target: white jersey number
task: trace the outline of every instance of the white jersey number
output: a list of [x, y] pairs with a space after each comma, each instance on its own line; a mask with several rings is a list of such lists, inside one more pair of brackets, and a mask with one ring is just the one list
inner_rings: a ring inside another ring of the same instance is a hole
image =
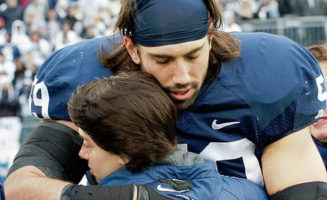
[[[263, 178], [261, 168], [258, 160], [255, 154], [255, 144], [245, 138], [243, 139], [231, 142], [213, 142], [209, 143], [206, 147], [200, 154], [201, 157], [207, 161], [213, 162], [234, 159], [241, 158], [243, 159], [245, 171], [246, 178], [258, 184], [264, 185]], [[187, 144], [180, 144], [179, 148], [187, 150]]]
[[[326, 84], [323, 76], [321, 74], [320, 76], [316, 78], [316, 80], [318, 91], [318, 95], [317, 99], [322, 102], [326, 102], [327, 98], [326, 85], [324, 84]], [[317, 118], [322, 117], [324, 113], [324, 109], [323, 109], [319, 111], [316, 117]], [[325, 87], [323, 87], [324, 85]]]
[[[43, 116], [37, 116], [33, 111], [33, 115], [37, 117], [46, 119], [50, 119], [48, 111], [49, 107], [49, 95], [48, 90], [46, 86], [43, 81], [39, 83], [35, 83], [37, 82], [37, 79], [35, 78], [31, 92], [30, 104], [31, 103], [33, 103], [34, 106], [38, 106], [41, 107], [41, 115]], [[38, 92], [40, 94], [39, 97], [37, 96]]]

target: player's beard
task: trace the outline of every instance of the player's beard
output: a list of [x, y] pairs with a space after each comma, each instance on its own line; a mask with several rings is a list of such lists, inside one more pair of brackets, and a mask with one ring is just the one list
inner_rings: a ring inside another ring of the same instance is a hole
[[186, 100], [182, 102], [176, 102], [176, 105], [179, 110], [181, 110], [185, 109], [194, 104], [195, 101], [199, 94], [199, 90], [196, 90], [193, 95], [193, 96]]
[[190, 86], [191, 86], [192, 89], [194, 89], [194, 91], [193, 95], [189, 98], [185, 100], [177, 100], [171, 97], [171, 98], [175, 104], [178, 110], [182, 110], [186, 109], [194, 103], [199, 94], [200, 88], [199, 90], [198, 83], [194, 82], [192, 82], [188, 84], [183, 86], [179, 86], [167, 87], [165, 89], [169, 94], [169, 91], [174, 91], [175, 89], [179, 89], [186, 88]]

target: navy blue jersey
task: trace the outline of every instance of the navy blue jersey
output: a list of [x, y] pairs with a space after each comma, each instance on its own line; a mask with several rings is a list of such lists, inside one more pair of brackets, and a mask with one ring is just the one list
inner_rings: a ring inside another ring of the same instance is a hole
[[191, 107], [179, 113], [178, 126], [180, 132], [179, 141], [185, 143], [184, 147], [189, 151], [198, 153], [206, 159], [217, 163], [218, 170], [224, 175], [241, 177], [250, 179], [258, 183], [263, 183], [260, 167], [259, 159], [265, 146], [318, 120], [318, 116], [322, 113], [326, 105], [326, 90], [321, 70], [316, 60], [306, 49], [285, 37], [261, 33], [240, 33], [235, 35], [242, 42], [241, 57], [228, 62], [222, 63], [221, 71], [214, 81], [207, 87], [203, 87], [199, 96]]
[[[39, 118], [46, 119], [53, 119], [70, 120], [68, 112], [67, 103], [71, 95], [78, 85], [84, 84], [93, 80], [97, 80], [114, 74], [105, 67], [101, 66], [97, 58], [97, 52], [104, 39], [102, 38], [97, 38], [95, 39], [87, 40], [61, 49], [52, 54], [39, 69], [32, 86], [30, 97], [31, 110], [33, 115]], [[111, 50], [111, 46], [105, 46], [106, 50]]]
[[[182, 165], [158, 165], [145, 169], [140, 173], [132, 173], [124, 169], [114, 172], [100, 181], [99, 185], [108, 185], [112, 186], [126, 184], [145, 184], [151, 187], [160, 194], [170, 199], [205, 199], [216, 200], [220, 199], [225, 200], [264, 200], [268, 199], [267, 194], [263, 187], [253, 183], [247, 180], [222, 176], [217, 172], [216, 168], [212, 163], [204, 162], [205, 163]], [[161, 178], [182, 180], [186, 180], [192, 183], [192, 188], [186, 191], [178, 192], [170, 188], [168, 184], [163, 184], [157, 181]]]
[[[326, 105], [326, 89], [320, 68], [315, 58], [303, 47], [285, 37], [262, 33], [238, 33], [234, 35], [242, 42], [241, 57], [222, 64], [220, 73], [212, 82], [204, 84], [194, 105], [179, 113], [178, 123], [180, 147], [199, 154], [204, 158], [217, 164], [217, 168], [222, 175], [246, 178], [263, 185], [262, 175], [259, 161], [264, 147], [269, 144], [318, 120]], [[36, 76], [31, 93], [31, 109], [34, 115], [40, 118], [59, 119], [70, 120], [66, 105], [72, 93], [78, 85], [114, 74], [101, 66], [97, 59], [97, 52], [104, 38], [90, 40], [66, 47], [53, 54], [42, 66]], [[108, 45], [107, 50], [114, 49]]]

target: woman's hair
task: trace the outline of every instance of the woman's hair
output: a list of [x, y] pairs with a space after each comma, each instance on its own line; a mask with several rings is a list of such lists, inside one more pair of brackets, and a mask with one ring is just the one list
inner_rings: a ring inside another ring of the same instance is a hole
[[[225, 32], [218, 31], [218, 29], [222, 24], [222, 17], [217, 4], [215, 0], [203, 0], [203, 1], [207, 8], [209, 14], [210, 22], [214, 25], [210, 31], [209, 29], [209, 34], [213, 34], [212, 47], [210, 52], [209, 61], [209, 69], [208, 74], [210, 77], [215, 75], [219, 72], [220, 68], [221, 62], [236, 58], [236, 57], [240, 56], [240, 41], [236, 39], [233, 35]], [[128, 53], [123, 43], [116, 43], [111, 41], [107, 41], [112, 43], [116, 48], [115, 50], [110, 52], [106, 51], [102, 47], [98, 52], [98, 58], [101, 64], [109, 68], [114, 72], [125, 71], [134, 71], [141, 70], [140, 65], [134, 63]], [[137, 2], [134, 0], [124, 0], [122, 4], [121, 10], [115, 25], [115, 30], [118, 30], [122, 35], [129, 36], [134, 27], [134, 19], [137, 15], [137, 11], [133, 11], [136, 9], [132, 9], [132, 5]]]
[[327, 61], [327, 43], [319, 45], [315, 45], [308, 47], [308, 50], [315, 56], [318, 61]]
[[166, 156], [176, 148], [177, 141], [176, 136], [176, 125], [177, 111], [174, 104], [159, 84], [151, 75], [141, 72], [133, 72], [129, 73], [123, 73], [107, 78], [100, 80], [94, 81], [78, 87], [76, 92], [72, 96], [68, 103], [69, 114], [73, 122], [82, 129], [93, 139], [98, 146], [107, 151], [122, 156], [127, 156], [131, 161], [124, 167], [133, 172], [139, 172], [142, 168], [150, 166], [156, 161]]

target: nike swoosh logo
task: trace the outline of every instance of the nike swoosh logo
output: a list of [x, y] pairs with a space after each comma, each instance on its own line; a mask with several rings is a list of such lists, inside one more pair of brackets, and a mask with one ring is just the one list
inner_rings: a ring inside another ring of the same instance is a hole
[[239, 124], [240, 122], [237, 121], [233, 122], [229, 122], [218, 124], [217, 125], [217, 120], [214, 120], [212, 124], [212, 129], [217, 130], [230, 126], [235, 124]]
[[187, 191], [189, 190], [182, 190], [178, 191], [170, 188], [161, 187], [163, 186], [160, 184], [157, 186], [157, 190], [163, 192], [171, 192], [182, 193]]

